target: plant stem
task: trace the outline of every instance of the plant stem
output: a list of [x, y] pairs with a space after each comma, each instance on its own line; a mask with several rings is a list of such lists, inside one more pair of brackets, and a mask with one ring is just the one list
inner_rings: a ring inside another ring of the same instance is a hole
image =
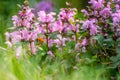
[[75, 41], [77, 44], [77, 35], [76, 31], [74, 32], [75, 36]]
[[30, 43], [31, 54], [29, 55], [32, 55], [33, 51], [32, 45], [32, 41], [30, 41], [29, 45]]
[[48, 23], [46, 23], [46, 32], [47, 30], [45, 37], [46, 35], [46, 41], [47, 47], [47, 51], [49, 51], [49, 40], [48, 33], [49, 35], [48, 30]]

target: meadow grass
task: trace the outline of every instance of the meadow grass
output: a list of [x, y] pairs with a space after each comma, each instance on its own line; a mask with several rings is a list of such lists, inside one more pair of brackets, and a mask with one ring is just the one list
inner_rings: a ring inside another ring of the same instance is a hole
[[0, 80], [110, 80], [110, 74], [106, 67], [99, 65], [101, 66], [95, 66], [92, 64], [83, 65], [80, 63], [76, 63], [76, 65], [71, 67], [69, 62], [67, 62], [71, 59], [66, 59], [62, 60], [58, 59], [57, 58], [53, 60], [49, 60], [49, 58], [45, 60], [41, 61], [40, 58], [43, 58], [39, 56], [39, 54], [35, 56], [26, 56], [28, 55], [18, 58], [17, 59], [14, 53], [14, 50], [10, 49], [5, 49], [2, 47], [0, 47]]

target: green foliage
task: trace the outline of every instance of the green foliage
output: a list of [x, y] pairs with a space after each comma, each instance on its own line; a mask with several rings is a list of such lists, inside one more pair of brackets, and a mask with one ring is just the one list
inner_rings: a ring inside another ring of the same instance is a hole
[[[67, 50], [69, 49], [64, 49], [64, 53], [58, 52], [57, 53], [59, 56], [53, 59], [47, 58], [43, 61], [44, 60], [40, 61], [40, 60], [42, 57], [40, 53], [38, 55], [29, 57], [30, 56], [21, 56], [20, 58], [16, 58], [14, 54], [14, 51], [9, 49], [0, 48], [0, 61], [1, 65], [0, 72], [0, 80], [108, 80], [110, 76], [110, 72], [109, 74], [107, 70], [104, 66], [97, 65], [99, 66], [92, 64], [87, 64], [87, 65], [84, 63], [82, 64], [79, 62], [76, 63], [74, 57], [75, 59], [75, 54], [73, 53], [67, 53]], [[65, 56], [62, 56], [63, 55]]]

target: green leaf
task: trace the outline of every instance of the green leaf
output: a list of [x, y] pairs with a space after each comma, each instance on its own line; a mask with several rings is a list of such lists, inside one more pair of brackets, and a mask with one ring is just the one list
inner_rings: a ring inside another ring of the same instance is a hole
[[105, 39], [104, 42], [106, 45], [107, 43], [106, 47], [112, 47], [114, 44], [114, 42], [112, 38], [107, 38], [109, 39]]

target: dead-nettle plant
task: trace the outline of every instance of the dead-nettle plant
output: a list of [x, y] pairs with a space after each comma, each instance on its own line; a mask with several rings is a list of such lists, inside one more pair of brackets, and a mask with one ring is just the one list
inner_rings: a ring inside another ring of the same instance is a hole
[[11, 33], [6, 32], [8, 33], [6, 33], [7, 39], [6, 43], [11, 47], [13, 44], [13, 46], [16, 45], [16, 53], [17, 51], [16, 55], [19, 56], [19, 54], [22, 48], [19, 44], [17, 47], [16, 43], [17, 44], [21, 42], [27, 42], [28, 46], [28, 50], [29, 50], [34, 54], [36, 54], [36, 50], [35, 41], [37, 39], [37, 35], [39, 32], [37, 26], [35, 26], [35, 18], [36, 18], [34, 14], [30, 11], [33, 10], [28, 6], [28, 2], [26, 1], [25, 0], [24, 5], [20, 6], [19, 4], [19, 6], [21, 9], [22, 10], [17, 13], [19, 14], [12, 17], [12, 18], [14, 26], [15, 27], [13, 32]]
[[[90, 0], [89, 3], [92, 6], [87, 7], [86, 11], [84, 8], [82, 11], [83, 12], [86, 19], [87, 20], [80, 22], [83, 23], [82, 28], [85, 32], [86, 30], [86, 35], [85, 35], [87, 42], [87, 46], [88, 44], [91, 48], [93, 46], [94, 50], [93, 48], [94, 51], [99, 50], [95, 53], [99, 53], [97, 55], [100, 59], [102, 61], [107, 61], [107, 64], [116, 63], [118, 61], [117, 58], [119, 57], [120, 43], [120, 26], [119, 28], [120, 20], [120, 0]], [[90, 52], [93, 53], [95, 52]], [[116, 57], [116, 61], [115, 60]]]
[[[44, 11], [39, 11], [37, 14], [37, 16], [32, 13], [32, 7], [31, 9], [28, 5], [28, 1], [26, 0], [23, 5], [19, 5], [19, 7], [22, 9], [17, 13], [19, 14], [12, 17], [14, 28], [13, 32], [9, 33], [10, 32], [6, 32], [6, 44], [10, 47], [15, 47], [17, 57], [18, 55], [19, 57], [22, 50], [24, 45], [28, 44], [26, 45], [28, 46], [26, 50], [28, 50], [25, 52], [28, 52], [32, 54], [34, 54], [38, 53], [38, 47], [41, 47], [42, 45], [46, 45], [46, 53], [50, 55], [52, 58], [54, 55], [54, 54], [55, 51], [53, 51], [51, 49], [54, 45], [58, 50], [63, 51], [63, 47], [65, 47], [67, 42], [72, 41], [74, 41], [76, 44], [75, 49], [78, 50], [79, 50], [79, 46], [81, 46], [79, 39], [79, 35], [78, 35], [80, 27], [80, 21], [76, 18], [74, 17], [76, 16], [78, 12], [76, 8], [61, 8], [59, 13], [58, 16], [55, 12], [51, 12], [47, 13]], [[82, 44], [84, 47], [86, 43], [86, 39], [84, 39], [82, 43]], [[23, 45], [20, 45], [20, 43], [23, 43]], [[55, 35], [54, 36], [54, 37], [51, 36]], [[37, 45], [40, 44], [40, 46]], [[67, 4], [69, 7], [68, 3]]]
[[[32, 8], [29, 7], [27, 1], [24, 2], [24, 5], [20, 6], [21, 10], [21, 11], [18, 12], [18, 15], [13, 16], [12, 20], [13, 20], [14, 27], [14, 31], [10, 33], [6, 32], [7, 39], [6, 41], [6, 45], [7, 43], [9, 47], [15, 47], [17, 56], [21, 55], [20, 54], [20, 51], [22, 51], [23, 47], [22, 45], [19, 45], [19, 43], [27, 43], [27, 49], [30, 53], [35, 54], [39, 52], [38, 48], [43, 46], [45, 45], [46, 50], [45, 48], [46, 53], [50, 55], [52, 57], [54, 57], [55, 50], [53, 50], [53, 47], [58, 50], [63, 51], [64, 47], [70, 42], [74, 42], [75, 44], [74, 48], [73, 50], [81, 52], [85, 52], [86, 51], [90, 52], [91, 50], [97, 50], [98, 56], [99, 57], [100, 55], [102, 59], [103, 57], [103, 56], [108, 58], [108, 60], [109, 60], [111, 56], [116, 55], [119, 51], [119, 44], [120, 30], [119, 26], [120, 20], [120, 1], [118, 0], [112, 0], [108, 1], [102, 0], [90, 0], [89, 3], [92, 6], [86, 7], [89, 9], [85, 10], [84, 8], [81, 12], [83, 12], [85, 17], [85, 21], [81, 21], [80, 18], [76, 18], [76, 15], [78, 15], [78, 12], [76, 8], [66, 8], [61, 8], [58, 14], [54, 13], [56, 12], [51, 12], [47, 13], [44, 11], [39, 11], [35, 16], [32, 12]], [[70, 5], [68, 2], [67, 5], [69, 7]], [[93, 49], [90, 48], [95, 48]]]

